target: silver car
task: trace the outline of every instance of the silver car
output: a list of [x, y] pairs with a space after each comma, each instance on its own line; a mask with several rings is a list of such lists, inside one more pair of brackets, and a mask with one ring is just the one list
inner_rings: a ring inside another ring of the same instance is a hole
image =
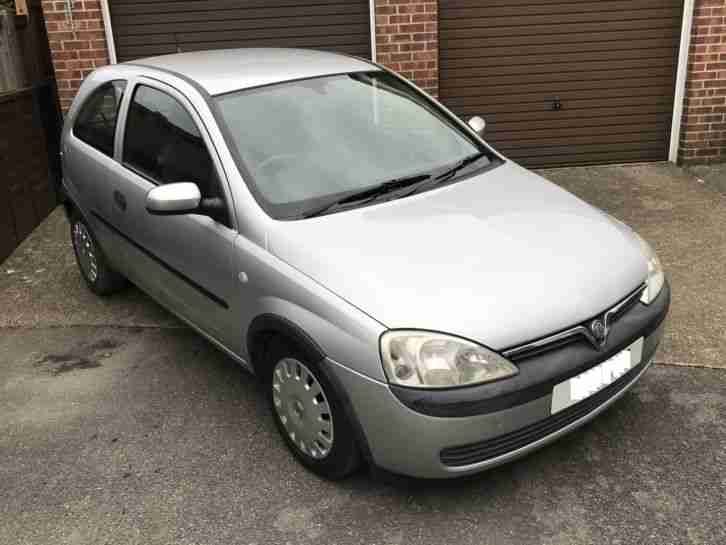
[[85, 80], [67, 116], [62, 141], [65, 203], [78, 265], [90, 289], [103, 296], [133, 282], [261, 380], [282, 438], [301, 463], [326, 478], [342, 478], [363, 462], [390, 472], [434, 479], [471, 474], [527, 454], [590, 420], [632, 387], [649, 366], [661, 338], [671, 295], [660, 264], [652, 248], [627, 226], [497, 153], [483, 141], [484, 120], [475, 117], [466, 124], [403, 78], [373, 63], [344, 55], [293, 49], [240, 49], [161, 56], [98, 69]]

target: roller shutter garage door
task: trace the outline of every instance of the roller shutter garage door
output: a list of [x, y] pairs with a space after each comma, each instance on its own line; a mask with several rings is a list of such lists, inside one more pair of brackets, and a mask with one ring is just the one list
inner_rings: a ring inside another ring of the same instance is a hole
[[508, 157], [529, 166], [547, 166], [666, 160], [668, 152], [683, 4], [682, 0], [597, 1], [547, 0], [440, 0], [440, 96], [444, 103], [463, 118], [481, 114], [487, 121], [487, 140]]
[[122, 62], [143, 57], [187, 51], [242, 47], [298, 47], [331, 50], [371, 58], [369, 0], [180, 0], [170, 1], [148, 0], [109, 0], [109, 4], [118, 60]]

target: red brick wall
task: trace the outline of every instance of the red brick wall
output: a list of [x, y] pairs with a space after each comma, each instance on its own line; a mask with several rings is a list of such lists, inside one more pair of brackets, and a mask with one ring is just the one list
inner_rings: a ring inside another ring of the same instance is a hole
[[378, 62], [412, 80], [420, 87], [434, 96], [438, 96], [438, 2], [429, 0], [375, 0], [376, 49]]
[[66, 13], [64, 0], [41, 0], [45, 18], [51, 52], [62, 110], [66, 112], [83, 78], [95, 68], [108, 64], [108, 54], [99, 0], [73, 0], [71, 14]]
[[679, 160], [685, 163], [701, 163], [726, 161], [726, 0], [696, 0], [688, 64], [688, 69], [683, 118], [680, 137]]

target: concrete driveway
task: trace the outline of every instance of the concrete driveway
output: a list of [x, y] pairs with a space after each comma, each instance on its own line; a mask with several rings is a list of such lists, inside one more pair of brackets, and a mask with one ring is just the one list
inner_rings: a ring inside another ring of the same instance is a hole
[[0, 543], [271, 544], [299, 543], [424, 544], [721, 544], [726, 542], [726, 282], [726, 182], [716, 169], [691, 173], [667, 164], [549, 170], [544, 175], [637, 228], [658, 249], [674, 288], [669, 330], [656, 364], [635, 389], [595, 421], [553, 445], [522, 460], [467, 480], [436, 482], [406, 480], [382, 483], [363, 472], [341, 483], [324, 482], [302, 469], [283, 448], [255, 382], [224, 356], [134, 288], [109, 299], [98, 299], [86, 290], [75, 267], [64, 218], [58, 210], [0, 268]]

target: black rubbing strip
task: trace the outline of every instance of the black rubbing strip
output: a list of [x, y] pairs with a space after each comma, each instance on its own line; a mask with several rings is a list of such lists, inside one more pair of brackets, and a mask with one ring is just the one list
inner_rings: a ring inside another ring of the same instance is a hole
[[160, 265], [165, 269], [178, 277], [200, 293], [225, 309], [229, 308], [228, 303], [223, 299], [208, 290], [174, 268], [121, 231], [104, 218], [94, 211], [92, 215], [107, 227]]

